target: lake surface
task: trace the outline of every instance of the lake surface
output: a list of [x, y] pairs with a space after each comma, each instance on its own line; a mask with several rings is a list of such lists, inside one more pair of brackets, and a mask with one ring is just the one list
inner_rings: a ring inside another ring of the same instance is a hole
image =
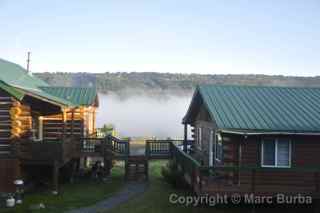
[[97, 116], [97, 126], [100, 127], [104, 124], [114, 124], [117, 130], [121, 136], [139, 137], [143, 136], [146, 137], [150, 137], [154, 136], [160, 138], [165, 138], [169, 137], [176, 138], [183, 138], [183, 130], [182, 119], [187, 111], [191, 100], [191, 95], [162, 97], [163, 96], [133, 96], [123, 99], [122, 99], [115, 95], [109, 95], [99, 94], [99, 100], [100, 104]]

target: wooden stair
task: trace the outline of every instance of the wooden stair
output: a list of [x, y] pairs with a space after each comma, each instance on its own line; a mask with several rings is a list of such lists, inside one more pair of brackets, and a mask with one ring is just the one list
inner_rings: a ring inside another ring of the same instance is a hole
[[125, 177], [127, 181], [137, 181], [139, 182], [148, 180], [148, 159], [144, 156], [129, 156], [125, 163]]

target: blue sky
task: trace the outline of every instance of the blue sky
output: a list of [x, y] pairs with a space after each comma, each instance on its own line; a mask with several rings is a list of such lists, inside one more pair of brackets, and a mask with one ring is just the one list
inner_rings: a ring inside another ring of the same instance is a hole
[[176, 1], [172, 0], [106, 0], [102, 1], [88, 0], [47, 1], [21, 0], [0, 0], [0, 57], [25, 65], [27, 50], [32, 52], [31, 68], [33, 72], [53, 71], [77, 72], [140, 71], [225, 74], [240, 74], [244, 73], [267, 74], [300, 75], [309, 76], [320, 75], [320, 1], [316, 0], [253, 0], [249, 1], [237, 0], [189, 0]]

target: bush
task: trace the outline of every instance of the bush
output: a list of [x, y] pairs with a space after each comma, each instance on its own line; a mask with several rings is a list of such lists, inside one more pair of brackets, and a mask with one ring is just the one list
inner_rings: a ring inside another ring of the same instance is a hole
[[188, 186], [187, 182], [185, 181], [183, 172], [178, 170], [178, 166], [175, 161], [170, 160], [167, 164], [166, 166], [162, 167], [161, 173], [165, 180], [167, 182], [172, 185], [176, 188], [184, 188]]

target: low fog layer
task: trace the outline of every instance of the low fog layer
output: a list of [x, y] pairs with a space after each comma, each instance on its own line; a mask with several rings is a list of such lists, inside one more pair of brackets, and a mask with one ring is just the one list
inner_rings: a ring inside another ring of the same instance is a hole
[[181, 123], [182, 119], [186, 112], [191, 100], [191, 95], [179, 96], [131, 96], [125, 99], [118, 98], [120, 96], [109, 94], [107, 95], [99, 94], [99, 100], [100, 104], [97, 117], [97, 124], [99, 128], [105, 123], [109, 124], [111, 123], [115, 125], [116, 129], [120, 134], [122, 136], [136, 137], [145, 136], [149, 137], [154, 136], [161, 138], [171, 137], [174, 138], [183, 138], [183, 126]]

